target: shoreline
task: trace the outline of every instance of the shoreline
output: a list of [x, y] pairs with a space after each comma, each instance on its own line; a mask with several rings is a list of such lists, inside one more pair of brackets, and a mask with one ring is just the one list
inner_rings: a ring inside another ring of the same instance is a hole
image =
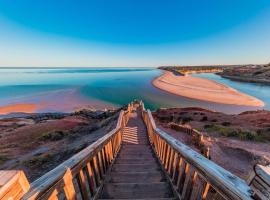
[[255, 79], [243, 77], [239, 77], [235, 76], [225, 75], [220, 73], [216, 73], [220, 76], [227, 79], [235, 81], [250, 83], [255, 83], [265, 85], [270, 85], [270, 81], [265, 79]]
[[19, 113], [33, 113], [37, 111], [37, 110], [42, 106], [37, 104], [31, 103], [18, 103], [14, 104], [10, 104], [5, 106], [0, 106], [0, 115], [5, 115], [16, 112]]
[[239, 91], [221, 83], [203, 78], [188, 76], [175, 76], [172, 72], [166, 71], [161, 75], [152, 80], [152, 85], [157, 88], [170, 93], [173, 94], [184, 97], [211, 102], [225, 104], [233, 105], [246, 106], [263, 107], [265, 105], [264, 102], [252, 96], [239, 92]]
[[97, 109], [101, 110], [105, 109], [112, 109], [118, 107], [109, 103], [94, 99], [87, 98], [80, 94], [79, 88], [71, 88], [67, 89], [63, 89], [46, 92], [39, 94], [31, 96], [27, 96], [19, 99], [15, 98], [14, 99], [10, 99], [8, 103], [0, 105], [0, 115], [6, 115], [14, 113], [53, 113], [57, 112], [62, 113], [67, 113], [82, 109]]

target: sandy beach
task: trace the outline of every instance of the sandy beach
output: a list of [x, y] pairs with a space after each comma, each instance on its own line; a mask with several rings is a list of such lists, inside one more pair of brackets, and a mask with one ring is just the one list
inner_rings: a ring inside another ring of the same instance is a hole
[[171, 93], [177, 95], [195, 99], [213, 102], [217, 103], [237, 105], [246, 106], [255, 106], [260, 107], [264, 106], [264, 102], [254, 97], [247, 95], [227, 86], [214, 81], [202, 78], [189, 76], [177, 76], [170, 72], [163, 72], [165, 73], [156, 78], [151, 83], [156, 87], [160, 89]]

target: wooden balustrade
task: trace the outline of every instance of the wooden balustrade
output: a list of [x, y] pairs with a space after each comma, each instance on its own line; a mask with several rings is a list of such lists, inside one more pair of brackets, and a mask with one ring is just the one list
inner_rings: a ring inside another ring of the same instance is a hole
[[[142, 109], [143, 118], [147, 128], [149, 138], [151, 145], [163, 168], [167, 173], [167, 177], [170, 181], [171, 185], [179, 199], [252, 199], [253, 192], [249, 186], [244, 181], [201, 155], [171, 136], [156, 127], [156, 126], [151, 113], [149, 110]], [[141, 101], [141, 105], [143, 109], [143, 104]]]
[[22, 198], [26, 200], [43, 199], [51, 199], [49, 200], [62, 199], [72, 200], [77, 199], [96, 199], [101, 191], [106, 175], [112, 164], [121, 146], [122, 140], [122, 131], [128, 121], [130, 113], [133, 107], [133, 104], [129, 104], [126, 111], [121, 110], [118, 120], [116, 128], [80, 152], [58, 166], [54, 169], [32, 183], [30, 189]]
[[256, 195], [255, 194], [255, 199], [268, 200], [270, 199], [270, 165], [266, 166], [263, 166], [258, 164], [254, 166], [254, 170], [250, 175], [249, 180], [248, 178], [248, 183], [253, 190], [255, 191]]
[[187, 127], [183, 125], [179, 124], [177, 124], [173, 122], [174, 123], [169, 123], [169, 126], [173, 129], [177, 131], [180, 131], [185, 133], [191, 136], [193, 144], [197, 147], [206, 158], [210, 159], [210, 150], [208, 146], [204, 144], [206, 143], [205, 142], [204, 135], [202, 133], [195, 129]]

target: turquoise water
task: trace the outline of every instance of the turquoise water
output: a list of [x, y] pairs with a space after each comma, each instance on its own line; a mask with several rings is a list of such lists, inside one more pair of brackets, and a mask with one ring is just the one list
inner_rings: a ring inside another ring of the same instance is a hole
[[[55, 112], [61, 106], [62, 98], [67, 102], [67, 98], [63, 96], [71, 89], [77, 90], [75, 94], [79, 96], [84, 102], [99, 101], [106, 107], [108, 105], [120, 106], [128, 103], [134, 99], [143, 99], [147, 107], [153, 110], [162, 107], [176, 107], [197, 106], [229, 113], [235, 113], [254, 109], [258, 109], [253, 107], [226, 105], [202, 101], [181, 97], [164, 92], [152, 86], [151, 81], [163, 72], [154, 68], [65, 68], [11, 68], [0, 68], [0, 106], [21, 102], [26, 103], [36, 103], [43, 100], [54, 102]], [[233, 82], [231, 86], [235, 88], [240, 87], [247, 93], [255, 96], [260, 95], [261, 99], [269, 101], [269, 87], [261, 87], [262, 92], [256, 92], [259, 86], [242, 83]], [[41, 111], [47, 111], [44, 107]], [[205, 76], [203, 73], [198, 76]]]
[[270, 85], [266, 85], [254, 83], [250, 83], [244, 82], [234, 81], [227, 79], [221, 77], [221, 76], [211, 73], [203, 73], [199, 74], [193, 74], [192, 76], [198, 77], [205, 78], [216, 81], [229, 86], [241, 92], [248, 94], [257, 98], [261, 100], [266, 104], [265, 107], [265, 108], [269, 110], [270, 108]]

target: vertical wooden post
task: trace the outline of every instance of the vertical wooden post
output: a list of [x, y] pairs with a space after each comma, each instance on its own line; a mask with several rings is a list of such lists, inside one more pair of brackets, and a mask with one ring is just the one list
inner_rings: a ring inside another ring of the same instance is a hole
[[161, 153], [161, 157], [160, 158], [162, 164], [163, 162], [164, 152], [165, 146], [166, 144], [164, 140], [162, 138], [161, 142], [162, 141]]
[[208, 182], [205, 186], [202, 198], [204, 200], [206, 199], [208, 192], [210, 188], [210, 184]]
[[167, 150], [169, 147], [165, 141], [164, 142], [163, 156], [162, 161], [163, 167], [165, 164], [166, 160], [166, 156]]
[[47, 200], [58, 200], [58, 192], [55, 188], [52, 193], [50, 195]]
[[101, 174], [101, 178], [103, 178], [105, 173], [104, 171], [102, 159], [101, 151], [99, 151], [97, 155], [98, 163]]
[[97, 185], [99, 185], [101, 180], [101, 176], [99, 168], [97, 162], [97, 156], [94, 156], [93, 159], [94, 170], [95, 174], [96, 180]]
[[206, 158], [210, 159], [210, 148], [209, 147], [205, 147], [204, 149], [204, 153], [203, 154]]
[[81, 195], [84, 200], [88, 200], [89, 198], [89, 197], [86, 186], [86, 180], [83, 169], [82, 168], [79, 172], [78, 177], [79, 188], [81, 193]]
[[167, 170], [170, 177], [172, 176], [172, 167], [174, 162], [175, 156], [176, 153], [175, 153], [173, 149], [171, 149], [171, 152], [169, 162], [168, 170]]
[[110, 164], [113, 159], [113, 155], [112, 146], [112, 141], [110, 140], [108, 148], [109, 150]]
[[179, 166], [178, 166], [180, 163], [180, 156], [177, 152], [175, 155], [174, 165], [173, 163], [173, 169], [172, 182], [175, 184], [177, 177], [179, 174]]
[[167, 147], [166, 158], [164, 166], [165, 170], [169, 171], [168, 170], [168, 166], [170, 155], [171, 148], [168, 144]]
[[87, 169], [89, 180], [89, 186], [92, 193], [95, 194], [97, 189], [97, 185], [94, 175], [92, 168], [89, 162], [87, 164]]
[[108, 165], [106, 157], [106, 154], [105, 150], [106, 146], [104, 146], [101, 151], [102, 155], [103, 165], [104, 163], [104, 168], [105, 172], [106, 172]]
[[76, 195], [74, 187], [73, 180], [72, 182], [73, 177], [70, 169], [68, 168], [66, 171], [66, 172], [63, 177], [64, 185], [64, 192], [67, 200], [74, 200], [76, 199]]

